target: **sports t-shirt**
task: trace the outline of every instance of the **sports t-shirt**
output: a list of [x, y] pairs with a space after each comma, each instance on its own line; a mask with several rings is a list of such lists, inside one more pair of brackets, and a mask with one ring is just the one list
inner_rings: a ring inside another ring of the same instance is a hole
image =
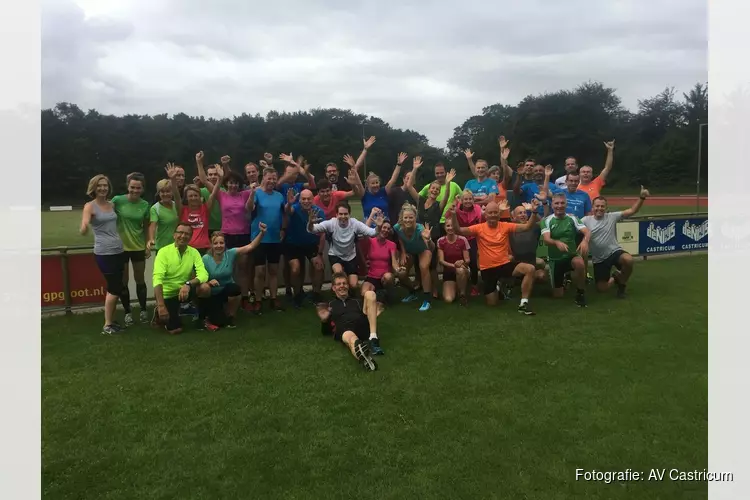
[[589, 196], [591, 201], [593, 202], [593, 200], [601, 195], [601, 190], [606, 184], [605, 180], [602, 179], [601, 176], [596, 176], [590, 183], [585, 185], [579, 182], [578, 190], [586, 192]]
[[427, 245], [422, 238], [421, 234], [424, 229], [424, 225], [417, 223], [412, 238], [408, 238], [405, 234], [400, 224], [398, 223], [393, 226], [395, 234], [396, 233], [400, 240], [404, 242], [405, 249], [408, 254], [417, 255], [428, 249]]
[[444, 254], [444, 261], [453, 265], [457, 260], [464, 260], [463, 252], [470, 250], [468, 239], [459, 235], [454, 242], [449, 242], [447, 236], [440, 237], [437, 243], [438, 249], [442, 250]]
[[267, 225], [267, 230], [263, 236], [261, 242], [262, 244], [277, 243], [281, 242], [280, 235], [283, 213], [283, 208], [287, 199], [281, 193], [275, 190], [269, 193], [263, 190], [255, 190], [255, 202], [251, 226], [251, 238], [255, 238], [260, 232], [259, 224], [262, 222]]
[[510, 246], [509, 243], [509, 236], [517, 230], [517, 224], [505, 222], [498, 222], [496, 227], [492, 228], [486, 223], [472, 225], [467, 228], [477, 238], [478, 260], [480, 270], [490, 269], [501, 266], [510, 262], [509, 255]]
[[571, 214], [567, 214], [561, 218], [556, 217], [553, 213], [541, 220], [541, 235], [548, 233], [553, 240], [558, 240], [566, 244], [568, 248], [568, 252], [563, 252], [553, 245], [548, 247], [548, 255], [549, 259], [554, 261], [568, 259], [577, 255], [576, 237], [578, 232], [585, 227], [580, 219]]
[[374, 194], [367, 189], [361, 200], [363, 211], [363, 217], [366, 221], [370, 216], [372, 209], [375, 207], [379, 208], [387, 219], [389, 216], [389, 212], [388, 195], [385, 188], [381, 187], [378, 192]]
[[[209, 229], [213, 231], [222, 230], [222, 209], [218, 203], [214, 203], [211, 209], [209, 217]], [[200, 189], [202, 202], [205, 203], [210, 196], [211, 192], [206, 188], [204, 187]], [[223, 192], [226, 190], [222, 187], [219, 191]], [[247, 234], [245, 233], [236, 233], [239, 234]]]
[[305, 189], [305, 183], [297, 182], [292, 183], [284, 183], [276, 186], [276, 190], [280, 192], [286, 200], [287, 194], [289, 189], [292, 189], [295, 195], [295, 196], [299, 195], [301, 191]]
[[436, 199], [429, 208], [425, 208], [426, 198], [420, 196], [418, 201], [417, 220], [424, 225], [429, 224], [430, 226], [430, 231], [431, 239], [436, 240], [440, 237], [441, 229], [440, 225], [442, 213], [443, 213], [440, 209], [440, 202]]
[[209, 230], [209, 213], [206, 206], [203, 202], [198, 209], [193, 210], [187, 205], [183, 206], [181, 214], [181, 220], [188, 222], [191, 226], [193, 231], [189, 246], [198, 249], [207, 249], [210, 247]]
[[[539, 186], [536, 182], [529, 182], [521, 185], [521, 190], [523, 198], [523, 202], [530, 203], [534, 198], [534, 197], [540, 193]], [[549, 193], [550, 197], [548, 198], [547, 203], [549, 203], [552, 195], [562, 191], [552, 183], [548, 183]], [[543, 217], [544, 211], [544, 205], [540, 204], [538, 208], [538, 214]]]
[[362, 237], [372, 237], [376, 235], [376, 229], [367, 226], [358, 220], [350, 218], [346, 226], [342, 227], [337, 219], [333, 218], [313, 225], [313, 232], [318, 233], [325, 232], [331, 235], [329, 250], [329, 255], [340, 258], [345, 261], [352, 261], [356, 256], [356, 247], [355, 243], [357, 236]]
[[387, 240], [379, 241], [377, 237], [372, 237], [369, 239], [370, 245], [368, 257], [369, 263], [367, 276], [376, 279], [381, 279], [385, 274], [391, 270], [392, 256], [396, 251], [396, 245], [393, 241]]
[[587, 216], [582, 219], [582, 223], [588, 228], [591, 234], [590, 239], [590, 251], [593, 263], [601, 263], [617, 251], [622, 249], [618, 242], [616, 228], [617, 222], [623, 219], [622, 212], [613, 212], [605, 213], [602, 219], [597, 219], [593, 216]]
[[173, 201], [169, 209], [159, 202], [154, 204], [150, 210], [150, 223], [156, 223], [156, 228], [154, 240], [155, 242], [155, 249], [159, 249], [174, 243], [174, 233], [179, 220], [176, 208], [176, 204]]
[[180, 289], [194, 274], [200, 283], [208, 282], [208, 275], [199, 252], [195, 248], [187, 246], [182, 254], [174, 243], [161, 249], [155, 259], [153, 269], [153, 287], [162, 286], [162, 292], [165, 299], [177, 297]]
[[511, 253], [517, 261], [523, 261], [530, 262], [537, 257], [536, 256], [539, 244], [541, 233], [541, 229], [538, 225], [534, 225], [529, 231], [517, 232], [511, 235], [510, 240]]
[[347, 191], [331, 191], [330, 203], [327, 205], [322, 202], [320, 195], [316, 195], [313, 201], [315, 205], [321, 208], [324, 212], [326, 220], [332, 218], [336, 216], [336, 207], [339, 202], [346, 200]]
[[347, 330], [355, 330], [364, 321], [366, 325], [366, 317], [363, 312], [363, 304], [357, 299], [351, 298], [339, 299], [337, 298], [329, 302], [330, 316], [330, 321], [335, 330], [339, 332], [343, 332]]
[[[481, 224], [483, 215], [480, 205], [474, 204], [471, 210], [464, 210], [461, 204], [456, 210], [457, 221], [458, 221], [460, 227], [468, 227], [472, 225]], [[471, 240], [475, 239], [474, 235], [467, 238]]]
[[585, 191], [578, 190], [572, 193], [567, 189], [562, 192], [565, 194], [567, 201], [567, 212], [579, 218], [582, 218], [592, 211], [592, 207], [591, 199]]
[[[311, 233], [307, 231], [308, 218], [308, 214], [301, 206], [299, 202], [295, 202], [292, 206], [293, 212], [289, 219], [285, 240], [286, 244], [299, 246], [312, 245], [317, 245], [320, 239], [319, 235]], [[319, 207], [313, 205], [311, 208], [314, 219], [322, 220], [325, 216], [323, 210]]]
[[484, 180], [480, 181], [476, 179], [470, 179], [465, 185], [465, 190], [469, 190], [475, 195], [484, 195], [486, 196], [492, 193], [498, 193], [498, 187], [497, 183], [494, 179], [490, 178], [485, 178]]
[[225, 286], [234, 283], [233, 273], [237, 252], [237, 248], [225, 249], [223, 257], [220, 263], [216, 263], [214, 257], [210, 254], [206, 254], [201, 258], [208, 274], [208, 281], [216, 279], [219, 283], [219, 286], [211, 287], [211, 294], [216, 295], [222, 292]]
[[566, 177], [567, 179], [567, 174], [557, 178], [554, 183], [556, 187], [560, 189], [560, 190], [564, 190], [567, 188]]
[[390, 192], [389, 197], [389, 209], [388, 213], [390, 218], [397, 219], [404, 204], [411, 199], [409, 193], [401, 187], [393, 187]]
[[[445, 223], [445, 213], [453, 203], [455, 198], [462, 193], [460, 186], [454, 182], [451, 182], [449, 187], [448, 198], [445, 205], [445, 208], [442, 214], [439, 223]], [[428, 196], [430, 184], [426, 184], [419, 193], [420, 197], [426, 198]], [[440, 203], [446, 194], [446, 185], [442, 185], [437, 200]]]
[[123, 244], [124, 251], [137, 251], [145, 249], [145, 227], [149, 219], [150, 209], [149, 203], [140, 197], [137, 201], [130, 201], [126, 195], [118, 195], [113, 197], [111, 201], [117, 216], [117, 226], [119, 234]]
[[[508, 193], [507, 189], [503, 186], [502, 181], [497, 183], [498, 193], [496, 197], [496, 201], [508, 200], [510, 206], [510, 201], [508, 198]], [[510, 209], [506, 210], [502, 210], [500, 213], [500, 218], [510, 218], [511, 216]]]
[[248, 228], [249, 214], [246, 208], [247, 201], [250, 195], [250, 191], [240, 191], [233, 194], [226, 191], [220, 191], [218, 194], [218, 204], [220, 204], [221, 218], [221, 231], [226, 234], [237, 235], [244, 234], [248, 234]]

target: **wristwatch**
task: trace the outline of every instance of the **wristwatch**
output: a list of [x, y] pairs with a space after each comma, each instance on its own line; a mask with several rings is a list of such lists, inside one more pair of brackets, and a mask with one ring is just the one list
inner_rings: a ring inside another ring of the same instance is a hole
[[185, 282], [185, 286], [186, 285], [190, 288], [192, 288], [191, 281], [189, 280]]

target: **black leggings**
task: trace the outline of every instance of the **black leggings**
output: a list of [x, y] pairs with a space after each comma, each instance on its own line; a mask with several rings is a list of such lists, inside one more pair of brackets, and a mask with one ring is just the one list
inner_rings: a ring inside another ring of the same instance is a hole
[[225, 326], [227, 319], [224, 309], [224, 305], [230, 297], [239, 297], [241, 293], [240, 287], [235, 283], [230, 283], [223, 288], [222, 292], [206, 298], [199, 298], [200, 317], [209, 319], [211, 323], [217, 326]]
[[476, 286], [478, 282], [478, 255], [477, 242], [476, 238], [469, 240], [470, 246], [470, 262], [471, 284]]
[[124, 266], [126, 262], [124, 252], [119, 254], [109, 255], [95, 255], [95, 259], [98, 266], [105, 279], [108, 293], [115, 296], [120, 296], [123, 289], [122, 278]]

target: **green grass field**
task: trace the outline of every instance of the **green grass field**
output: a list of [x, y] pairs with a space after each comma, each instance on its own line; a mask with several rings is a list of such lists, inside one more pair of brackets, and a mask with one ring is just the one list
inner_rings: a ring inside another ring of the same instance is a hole
[[559, 301], [551, 300], [547, 286], [537, 289], [532, 304], [539, 315], [523, 318], [515, 312], [516, 299], [493, 310], [474, 299], [467, 309], [439, 304], [430, 312], [418, 313], [416, 304], [397, 304], [380, 315], [378, 329], [386, 355], [379, 358], [379, 371], [364, 373], [344, 347], [322, 336], [313, 308], [254, 317], [242, 315], [237, 329], [208, 333], [189, 330], [174, 338], [147, 327], [134, 327], [121, 336], [101, 337], [101, 314], [49, 318], [42, 321], [42, 485], [45, 498], [98, 499], [338, 498], [345, 499], [467, 498], [594, 499], [707, 498], [705, 482], [646, 481], [608, 484], [575, 482], [575, 469], [648, 471], [652, 468], [702, 469], [707, 465], [707, 255], [638, 262], [626, 300], [589, 294], [589, 308], [576, 309], [570, 295]]
[[[76, 210], [69, 212], [55, 212], [43, 211], [41, 224], [42, 228], [41, 244], [43, 248], [62, 246], [93, 245], [93, 235], [81, 236], [78, 232], [81, 220], [81, 210]], [[650, 206], [646, 205], [640, 211], [640, 215], [687, 213], [692, 211], [695, 207], [667, 206]], [[359, 201], [352, 201], [352, 213], [358, 219], [362, 219], [362, 209]], [[626, 208], [628, 207], [612, 207], [613, 210]]]

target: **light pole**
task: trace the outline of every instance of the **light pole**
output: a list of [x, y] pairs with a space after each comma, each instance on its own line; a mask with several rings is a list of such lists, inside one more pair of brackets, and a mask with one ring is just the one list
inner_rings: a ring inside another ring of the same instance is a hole
[[700, 211], [700, 183], [701, 181], [700, 177], [701, 173], [702, 153], [702, 147], [703, 127], [708, 126], [707, 122], [699, 124], [698, 153], [697, 175], [696, 190], [696, 209], [695, 213], [698, 214]]

